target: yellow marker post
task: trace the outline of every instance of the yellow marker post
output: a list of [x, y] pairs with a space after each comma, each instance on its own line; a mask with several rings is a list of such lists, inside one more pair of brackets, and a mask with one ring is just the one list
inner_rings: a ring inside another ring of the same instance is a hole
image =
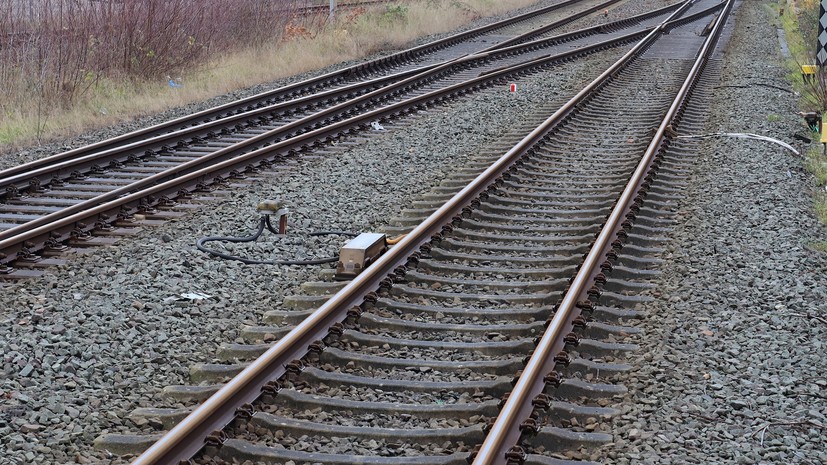
[[801, 71], [802, 79], [806, 82], [813, 82], [815, 78], [818, 69], [817, 65], [801, 65]]
[[823, 151], [824, 155], [827, 155], [827, 133], [825, 130], [825, 123], [823, 119], [821, 123], [820, 134], [821, 134], [820, 141], [823, 145]]

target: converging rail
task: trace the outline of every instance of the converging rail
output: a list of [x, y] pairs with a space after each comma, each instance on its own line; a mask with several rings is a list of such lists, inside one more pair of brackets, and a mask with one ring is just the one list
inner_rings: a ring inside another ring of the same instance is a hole
[[[664, 158], [736, 1], [687, 0], [655, 27], [627, 35], [623, 40], [637, 40], [627, 53], [505, 154], [483, 166], [467, 168], [469, 181], [365, 271], [348, 283], [329, 287], [340, 290], [272, 345], [244, 349], [262, 354], [250, 362], [229, 369], [236, 374], [134, 461], [133, 465], [172, 464], [195, 457], [205, 446], [210, 457], [268, 462], [455, 464], [555, 463], [548, 453], [561, 441], [571, 444], [599, 443], [607, 436], [596, 431], [574, 433], [547, 425], [547, 417], [567, 413], [582, 419], [611, 415], [612, 408], [576, 405], [574, 400], [598, 392], [617, 394], [621, 388], [593, 380], [627, 368], [592, 354], [610, 354], [630, 348], [602, 337], [623, 332], [610, 322], [619, 320], [621, 311], [597, 307], [600, 301], [631, 299], [614, 288], [618, 276], [635, 272], [614, 267], [619, 251], [627, 245], [633, 227], [646, 229], [659, 220], [645, 214], [647, 194], [656, 182], [658, 172], [671, 163]], [[309, 451], [280, 446], [274, 429], [314, 438], [351, 437], [358, 444], [384, 442], [387, 446], [381, 455], [337, 454], [320, 445]], [[333, 411], [363, 411], [395, 417], [390, 427], [353, 427], [338, 425]], [[713, 28], [698, 32], [694, 22], [718, 11]], [[316, 407], [331, 414], [308, 420], [295, 412]], [[364, 391], [382, 397], [379, 403], [358, 397]], [[547, 392], [553, 390], [571, 402], [552, 401]], [[335, 396], [328, 391], [347, 392], [358, 400]], [[571, 366], [590, 377], [568, 376]], [[428, 420], [442, 416], [449, 420], [436, 426]], [[616, 132], [603, 134], [610, 122], [619, 126]], [[542, 68], [523, 64], [526, 72]], [[501, 76], [495, 71], [478, 79]], [[416, 443], [408, 449], [401, 442]]]
[[[180, 132], [190, 130], [197, 126], [226, 119], [230, 128], [244, 120], [241, 116], [247, 114], [247, 120], [258, 115], [248, 113], [282, 102], [292, 101], [301, 97], [319, 94], [327, 90], [352, 85], [365, 80], [380, 78], [386, 74], [397, 74], [397, 80], [411, 75], [411, 71], [420, 72], [432, 66], [477, 50], [464, 48], [472, 39], [484, 37], [512, 25], [531, 20], [536, 17], [562, 8], [578, 5], [586, 0], [565, 0], [553, 5], [457, 34], [383, 57], [242, 99], [116, 137], [0, 171], [0, 191], [8, 191], [12, 186], [21, 192], [29, 188], [29, 182], [21, 183], [15, 177], [64, 162], [109, 151], [118, 151], [140, 156], [144, 150], [160, 150], [164, 145], [173, 146], [181, 139]], [[600, 7], [618, 1], [614, 0], [591, 6], [586, 12], [597, 11]], [[548, 31], [543, 30], [523, 35], [528, 40]], [[51, 178], [39, 178], [34, 187], [45, 185]], [[63, 172], [82, 171], [85, 166], [79, 166]], [[104, 167], [110, 160], [104, 159], [96, 163]], [[197, 131], [190, 137], [202, 137]], [[584, 12], [578, 12], [575, 17], [581, 17]], [[575, 18], [564, 20], [568, 23]]]
[[[198, 126], [136, 144], [141, 150], [148, 149], [144, 157], [131, 156], [125, 161], [118, 160], [125, 150], [117, 149], [76, 157], [25, 171], [6, 170], [9, 176], [0, 180], [9, 193], [5, 204], [0, 206], [0, 259], [0, 273], [13, 274], [12, 262], [36, 262], [38, 250], [53, 252], [63, 249], [63, 241], [87, 241], [95, 231], [105, 232], [114, 226], [134, 224], [131, 216], [136, 213], [151, 217], [157, 208], [172, 208], [177, 199], [186, 201], [193, 192], [256, 172], [257, 168], [316, 146], [332, 143], [369, 128], [372, 121], [382, 121], [487, 87], [519, 74], [622, 45], [640, 38], [652, 29], [647, 24], [675, 10], [675, 5], [623, 20], [552, 37], [523, 41], [526, 36], [537, 36], [536, 30], [520, 36], [517, 44], [471, 54], [461, 58], [269, 106]], [[216, 131], [227, 124], [236, 125], [237, 131], [220, 130], [226, 137], [216, 136]], [[20, 193], [24, 184], [30, 186], [31, 193], [27, 197]], [[174, 148], [167, 145], [171, 136], [179, 138]], [[553, 24], [566, 24], [572, 18], [567, 18]], [[323, 101], [326, 108], [314, 111]], [[133, 151], [136, 147], [126, 146], [126, 152]], [[61, 173], [73, 173], [64, 178]]]

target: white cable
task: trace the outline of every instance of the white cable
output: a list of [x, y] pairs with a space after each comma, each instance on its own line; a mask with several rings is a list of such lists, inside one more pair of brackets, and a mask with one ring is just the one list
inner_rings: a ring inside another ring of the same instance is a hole
[[765, 136], [747, 133], [709, 133], [711, 134], [677, 136], [678, 139], [687, 138], [701, 138], [724, 137], [732, 137], [737, 138], [759, 140], [773, 143], [783, 147], [797, 155], [801, 155], [798, 151], [790, 145], [780, 140]]

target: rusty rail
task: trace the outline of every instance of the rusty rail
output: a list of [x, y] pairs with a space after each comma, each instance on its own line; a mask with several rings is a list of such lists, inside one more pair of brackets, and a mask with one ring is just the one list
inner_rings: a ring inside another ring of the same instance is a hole
[[326, 85], [338, 83], [350, 78], [391, 66], [399, 65], [405, 62], [491, 31], [524, 21], [534, 16], [547, 13], [577, 3], [583, 0], [566, 0], [561, 2], [484, 26], [456, 34], [373, 60], [258, 94], [182, 117], [51, 156], [0, 171], [0, 180], [35, 170], [45, 166], [108, 150], [112, 150], [127, 144], [135, 144], [145, 139], [163, 135], [169, 132], [185, 129], [193, 125], [200, 125], [219, 118], [225, 118], [243, 111], [251, 111], [258, 102], [273, 99], [293, 98], [316, 90]]
[[547, 380], [558, 380], [559, 376], [550, 376], [557, 364], [565, 361], [568, 357], [564, 350], [566, 342], [564, 337], [574, 330], [573, 322], [580, 314], [582, 309], [590, 306], [595, 294], [596, 278], [601, 271], [601, 267], [611, 253], [616, 253], [621, 237], [634, 219], [633, 206], [641, 204], [647, 188], [645, 184], [651, 180], [648, 176], [656, 156], [664, 150], [668, 143], [665, 138], [668, 126], [677, 124], [677, 120], [708, 59], [713, 52], [722, 28], [735, 0], [727, 0], [724, 10], [719, 16], [712, 32], [704, 43], [689, 74], [601, 231], [557, 309], [546, 330], [519, 378], [474, 460], [474, 465], [507, 464], [506, 455], [519, 456], [523, 453], [518, 444], [522, 434], [520, 430], [521, 423], [528, 418], [534, 409], [531, 400], [545, 389]]
[[[187, 459], [203, 447], [205, 438], [213, 432], [219, 430], [233, 419], [237, 409], [256, 400], [263, 389], [276, 388], [272, 383], [285, 373], [287, 364], [305, 355], [309, 346], [315, 341], [324, 339], [338, 323], [344, 321], [349, 310], [360, 305], [409, 260], [418, 256], [418, 250], [435, 236], [440, 237], [442, 231], [450, 229], [451, 220], [460, 218], [464, 210], [500, 180], [512, 164], [543, 139], [550, 130], [569, 116], [577, 106], [588, 99], [659, 36], [666, 26], [665, 22], [645, 36], [636, 46], [541, 125], [454, 196], [365, 271], [348, 284], [223, 387], [135, 460], [132, 465], [175, 464], [180, 460]], [[690, 6], [692, 0], [687, 0], [669, 19], [679, 16]]]
[[[0, 233], [0, 264], [11, 262], [15, 255], [24, 249], [28, 250], [51, 241], [64, 240], [71, 236], [90, 231], [101, 218], [123, 217], [149, 205], [146, 200], [150, 195], [156, 199], [176, 197], [184, 187], [212, 182], [245, 166], [249, 166], [273, 156], [302, 150], [304, 146], [336, 137], [365, 125], [371, 121], [410, 111], [426, 103], [436, 102], [467, 90], [489, 85], [509, 75], [596, 52], [638, 39], [649, 31], [642, 30], [566, 52], [534, 59], [423, 95], [367, 112], [279, 142], [277, 136], [286, 130], [300, 127], [306, 123], [303, 119], [234, 146], [223, 149], [82, 202]], [[317, 119], [345, 111], [355, 103], [383, 95], [391, 95], [412, 82], [423, 79], [423, 76], [415, 76], [333, 107], [323, 115], [314, 115], [305, 119]], [[423, 74], [432, 75], [452, 66], [461, 66], [464, 61], [486, 59], [497, 51], [479, 55], [474, 55], [440, 66]], [[245, 153], [244, 149], [254, 142], [272, 142], [272, 145]], [[79, 229], [79, 224], [84, 222], [84, 226]]]

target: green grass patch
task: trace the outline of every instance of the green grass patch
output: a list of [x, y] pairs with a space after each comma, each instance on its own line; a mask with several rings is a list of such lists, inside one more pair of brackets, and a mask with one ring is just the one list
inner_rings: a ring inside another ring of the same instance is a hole
[[[784, 0], [770, 4], [771, 10], [770, 17], [776, 17], [776, 26], [783, 29], [791, 57], [785, 62], [788, 70], [787, 79], [801, 96], [799, 104], [802, 110], [810, 112], [815, 111], [822, 112], [827, 118], [827, 76], [824, 71], [818, 71], [812, 79], [804, 79], [801, 66], [815, 63], [814, 55], [817, 31], [815, 27], [819, 10], [818, 2], [814, 0]], [[823, 224], [827, 225], [827, 193], [824, 188], [827, 184], [827, 156], [824, 152], [824, 146], [818, 142], [820, 138], [820, 133], [813, 133], [811, 138], [815, 141], [804, 155], [804, 166], [812, 173], [816, 186], [813, 193], [813, 205], [816, 216]], [[814, 250], [827, 253], [827, 240], [810, 243], [809, 246]], [[767, 116], [767, 121], [774, 121], [772, 114]]]
[[816, 183], [820, 187], [827, 185], [827, 156], [824, 155], [824, 150], [822, 144], [816, 144], [807, 151], [805, 158], [805, 167], [814, 175]]
[[819, 241], [817, 242], [813, 242], [809, 244], [810, 248], [817, 251], [827, 254], [827, 241]]

